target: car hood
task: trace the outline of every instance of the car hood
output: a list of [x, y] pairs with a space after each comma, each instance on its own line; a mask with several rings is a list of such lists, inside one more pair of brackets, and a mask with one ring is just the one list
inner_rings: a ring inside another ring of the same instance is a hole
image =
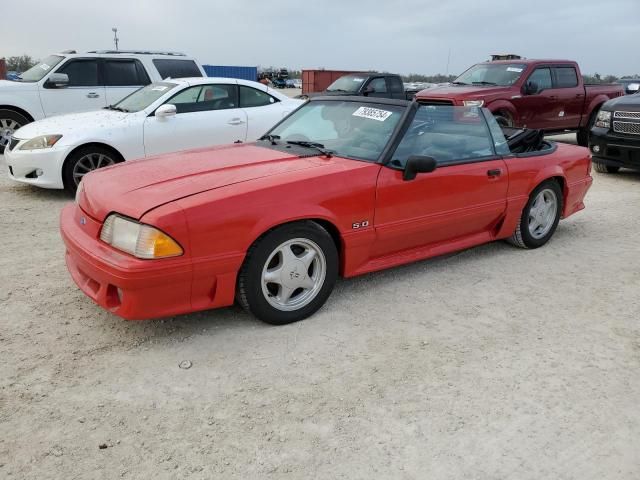
[[14, 91], [37, 90], [38, 87], [36, 82], [26, 82], [16, 81], [0, 80], [0, 94], [7, 93]]
[[474, 85], [464, 86], [457, 86], [453, 85], [451, 86], [433, 87], [420, 91], [416, 96], [417, 99], [439, 98], [448, 99], [468, 99], [472, 97], [472, 99], [488, 97], [488, 96], [497, 95], [510, 91], [510, 87], [492, 86], [478, 86]]
[[22, 139], [27, 139], [42, 135], [60, 134], [64, 136], [66, 134], [76, 134], [83, 131], [109, 128], [127, 121], [135, 116], [135, 113], [128, 113], [109, 110], [99, 110], [90, 112], [78, 113], [55, 116], [40, 120], [26, 125], [15, 132], [14, 137]]
[[622, 96], [608, 101], [603, 105], [602, 109], [611, 110], [619, 110], [636, 112], [640, 111], [640, 94], [633, 94], [635, 95]]
[[283, 175], [304, 169], [318, 168], [327, 163], [315, 157], [303, 157], [253, 144], [232, 145], [179, 152], [121, 164], [101, 169], [86, 175], [83, 181], [83, 191], [80, 197], [80, 206], [88, 215], [102, 222], [109, 213], [116, 212], [139, 220], [146, 212], [164, 204], [203, 192], [268, 176]]

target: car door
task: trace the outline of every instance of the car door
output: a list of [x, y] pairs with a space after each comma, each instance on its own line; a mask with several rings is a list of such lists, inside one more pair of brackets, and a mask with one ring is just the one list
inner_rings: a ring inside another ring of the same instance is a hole
[[[503, 217], [506, 207], [508, 176], [504, 160], [495, 153], [495, 147], [484, 116], [478, 109], [444, 106], [421, 106], [387, 166], [383, 167], [378, 177], [375, 218], [376, 240], [373, 256], [383, 256], [418, 247], [431, 246], [477, 237], [481, 241], [490, 240], [492, 231]], [[433, 172], [418, 174], [414, 180], [403, 180], [404, 167], [410, 155], [424, 155], [434, 157], [438, 166]]]
[[585, 88], [579, 84], [577, 71], [573, 65], [561, 65], [553, 68], [555, 87], [556, 102], [559, 106], [558, 117], [557, 122], [558, 128], [573, 129], [577, 128], [580, 124], [585, 100]]
[[557, 114], [554, 110], [554, 97], [555, 99], [552, 70], [550, 66], [537, 66], [525, 81], [525, 86], [530, 82], [534, 82], [539, 87], [536, 93], [528, 93], [523, 89], [522, 95], [511, 100], [519, 114], [519, 118], [516, 123], [520, 126], [525, 126], [528, 128], [549, 128], [556, 123]]
[[68, 113], [98, 110], [106, 106], [105, 91], [99, 72], [99, 60], [95, 58], [73, 58], [68, 60], [56, 69], [55, 73], [67, 74], [69, 81], [68, 86], [56, 89], [45, 81], [40, 90], [41, 103], [46, 116], [58, 115]]
[[406, 95], [404, 90], [404, 86], [400, 78], [396, 76], [391, 76], [386, 78], [387, 88], [390, 93], [390, 97], [400, 99], [406, 99]]
[[258, 139], [285, 116], [293, 110], [294, 108], [271, 95], [264, 88], [264, 90], [240, 84], [239, 91], [240, 106], [246, 114], [248, 124], [247, 129], [247, 141], [254, 141]]
[[105, 58], [102, 62], [102, 69], [105, 87], [106, 101], [107, 105], [114, 105], [122, 99], [140, 88], [150, 83], [149, 77], [141, 62], [136, 59], [129, 59], [125, 58], [121, 59]]
[[157, 117], [153, 114], [147, 117], [144, 124], [144, 143], [146, 156], [170, 152], [245, 141], [247, 132], [247, 118], [245, 112], [238, 105], [237, 85], [233, 83], [226, 84], [206, 84], [186, 87], [165, 102], [176, 106], [177, 114], [167, 117]]

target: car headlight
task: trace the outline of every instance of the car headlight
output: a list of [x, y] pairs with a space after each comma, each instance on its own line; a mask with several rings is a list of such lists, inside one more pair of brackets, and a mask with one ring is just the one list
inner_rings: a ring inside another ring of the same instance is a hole
[[596, 118], [595, 126], [597, 127], [606, 128], [610, 128], [611, 124], [611, 117], [612, 113], [613, 112], [600, 110]]
[[29, 140], [20, 147], [20, 150], [36, 150], [50, 148], [54, 146], [62, 137], [62, 135], [44, 135], [36, 137]]
[[112, 214], [107, 217], [102, 227], [100, 235], [101, 240], [115, 248], [142, 259], [155, 259], [179, 256], [183, 254], [183, 250], [177, 242], [167, 235], [156, 228], [116, 214]]
[[482, 107], [484, 104], [484, 100], [465, 100], [464, 102], [463, 100], [463, 105], [467, 107]]

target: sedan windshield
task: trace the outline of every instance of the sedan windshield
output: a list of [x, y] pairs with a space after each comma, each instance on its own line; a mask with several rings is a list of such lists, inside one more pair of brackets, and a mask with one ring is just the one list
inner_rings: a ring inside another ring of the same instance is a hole
[[264, 137], [280, 146], [294, 144], [327, 150], [338, 156], [374, 162], [378, 160], [390, 139], [395, 128], [407, 107], [400, 105], [379, 104], [367, 102], [339, 101], [311, 101], [297, 110], [272, 130]]
[[325, 91], [342, 92], [357, 92], [364, 81], [365, 77], [361, 75], [346, 75], [334, 81]]
[[487, 85], [508, 86], [513, 85], [519, 79], [527, 65], [515, 63], [511, 64], [507, 63], [484, 63], [473, 66], [457, 78], [453, 83], [467, 85]]
[[156, 82], [139, 89], [123, 99], [114, 106], [117, 109], [129, 112], [137, 112], [143, 110], [152, 104], [164, 95], [176, 87], [178, 84], [167, 82]]
[[40, 80], [51, 71], [51, 69], [60, 63], [65, 57], [57, 55], [53, 55], [46, 58], [41, 62], [36, 65], [20, 75], [19, 78], [20, 81], [29, 82], [36, 82]]

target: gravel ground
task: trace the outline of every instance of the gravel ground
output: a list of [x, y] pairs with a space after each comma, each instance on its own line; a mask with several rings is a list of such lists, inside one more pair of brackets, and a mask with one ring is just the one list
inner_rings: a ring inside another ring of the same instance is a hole
[[63, 262], [63, 246], [58, 233], [58, 213], [68, 199], [63, 192], [41, 190], [9, 182], [0, 156], [0, 237], [4, 246], [0, 261], [0, 479], [194, 478], [248, 479], [259, 478], [326, 479], [637, 479], [640, 468], [640, 360], [639, 247], [640, 173], [596, 174], [586, 210], [561, 223], [553, 240], [541, 250], [523, 251], [500, 241], [453, 255], [340, 282], [326, 306], [310, 320], [283, 327], [264, 326], [235, 307], [157, 321], [125, 322], [96, 307], [72, 284]]

